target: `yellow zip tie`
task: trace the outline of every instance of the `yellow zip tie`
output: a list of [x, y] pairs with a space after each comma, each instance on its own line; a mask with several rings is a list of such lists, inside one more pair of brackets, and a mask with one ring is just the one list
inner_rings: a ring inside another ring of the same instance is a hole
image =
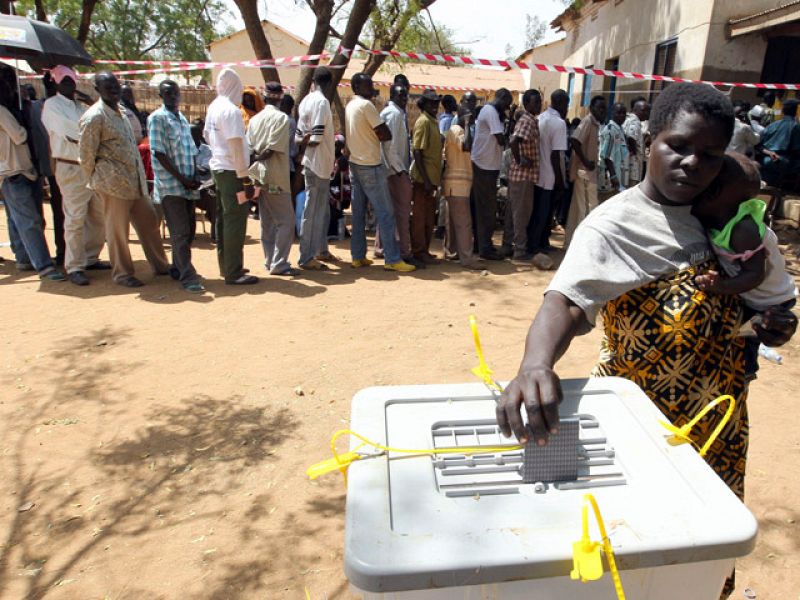
[[306, 600], [311, 600], [311, 596], [309, 591], [307, 587], [304, 587], [305, 592]]
[[487, 386], [502, 393], [503, 389], [492, 377], [493, 372], [488, 365], [485, 360], [481, 344], [477, 326], [477, 321], [475, 315], [470, 315], [469, 320], [470, 326], [473, 336], [474, 343], [479, 364], [475, 367], [471, 369], [471, 372], [483, 380]]
[[[606, 531], [603, 519], [596, 501], [592, 494], [585, 494], [582, 509], [582, 538], [573, 544], [573, 569], [570, 574], [571, 579], [580, 580], [584, 583], [600, 579], [604, 572], [600, 553], [601, 548], [607, 559], [618, 600], [626, 600], [611, 544]], [[588, 509], [591, 505], [601, 536], [601, 542], [594, 542], [590, 540], [589, 531]]]
[[[441, 454], [456, 454], [471, 455], [513, 451], [523, 449], [524, 445], [485, 446], [444, 447], [440, 448], [409, 449], [386, 446], [370, 440], [358, 433], [348, 429], [343, 429], [335, 432], [330, 441], [333, 458], [314, 464], [307, 469], [306, 474], [311, 480], [338, 469], [346, 477], [347, 468], [353, 461], [381, 456], [386, 453], [394, 453], [407, 454], [413, 457], [431, 456]], [[364, 443], [358, 447], [369, 446], [381, 451], [382, 454], [366, 455], [358, 453], [358, 449], [342, 454], [337, 453], [335, 444], [338, 438], [344, 435], [349, 435], [358, 439]]]
[[673, 434], [667, 441], [672, 445], [677, 445], [685, 443], [690, 443], [696, 447], [698, 446], [690, 439], [689, 434], [696, 424], [715, 407], [722, 402], [727, 401], [728, 407], [724, 415], [703, 446], [699, 450], [700, 457], [704, 457], [709, 449], [730, 419], [734, 411], [736, 402], [734, 398], [730, 395], [722, 395], [707, 405], [689, 422], [679, 428], [667, 422], [660, 421], [661, 425], [663, 426]]

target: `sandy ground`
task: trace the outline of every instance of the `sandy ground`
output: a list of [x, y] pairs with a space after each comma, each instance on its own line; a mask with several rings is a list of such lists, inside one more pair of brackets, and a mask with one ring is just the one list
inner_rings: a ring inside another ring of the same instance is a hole
[[[90, 288], [40, 282], [35, 275], [16, 273], [9, 248], [1, 249], [7, 263], [0, 265], [2, 337], [0, 359], [0, 599], [202, 599], [305, 598], [352, 598], [342, 570], [344, 489], [337, 475], [310, 483], [303, 474], [308, 464], [328, 457], [329, 434], [348, 422], [350, 398], [366, 386], [470, 381], [474, 358], [467, 322], [468, 314], [477, 313], [487, 357], [500, 378], [513, 377], [523, 348], [524, 336], [550, 275], [504, 264], [491, 266], [489, 275], [464, 271], [449, 263], [409, 276], [396, 276], [376, 267], [357, 271], [345, 267], [292, 280], [270, 278], [251, 288], [227, 287], [216, 278], [215, 255], [206, 235], [200, 235], [195, 256], [199, 272], [211, 277], [205, 297], [186, 295], [170, 279], [151, 277], [138, 244], [133, 243], [138, 272], [148, 284], [138, 292], [111, 285], [107, 272], [94, 277]], [[785, 366], [766, 365], [751, 391], [752, 434], [748, 470], [748, 504], [761, 524], [756, 552], [738, 563], [738, 599], [746, 586], [765, 599], [797, 598], [800, 567], [800, 480], [796, 475], [800, 451], [795, 418], [800, 340], [784, 348]], [[586, 376], [596, 356], [598, 332], [577, 340], [558, 368], [563, 377]], [[245, 265], [263, 275], [257, 222], [250, 222]], [[4, 215], [0, 215], [0, 239], [7, 240]]]

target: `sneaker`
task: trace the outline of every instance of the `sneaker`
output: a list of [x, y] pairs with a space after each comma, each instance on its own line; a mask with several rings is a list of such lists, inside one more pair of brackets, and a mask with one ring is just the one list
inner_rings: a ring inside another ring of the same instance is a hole
[[388, 263], [384, 265], [384, 269], [390, 271], [394, 271], [404, 273], [415, 271], [416, 267], [405, 262], [401, 260], [401, 261], [394, 263]]
[[294, 268], [290, 267], [280, 272], [269, 273], [274, 276], [294, 277], [300, 275], [300, 271]]
[[202, 293], [206, 291], [204, 286], [198, 282], [193, 282], [182, 285], [183, 289], [189, 293], [198, 294]]
[[83, 271], [74, 271], [76, 272], [69, 273], [67, 277], [70, 282], [78, 286], [86, 286], [90, 285], [90, 281]]
[[65, 281], [66, 279], [65, 275], [61, 272], [52, 267], [49, 267], [39, 273], [40, 279], [49, 281], [58, 282]]
[[385, 257], [384, 252], [382, 251], [374, 251], [373, 254], [374, 258], [379, 259], [384, 259]]
[[351, 263], [351, 268], [356, 268], [367, 267], [373, 264], [373, 260], [366, 258], [360, 259], [353, 259]]
[[316, 260], [322, 262], [339, 262], [342, 260], [337, 256], [328, 251], [328, 252], [322, 254], [315, 257]]

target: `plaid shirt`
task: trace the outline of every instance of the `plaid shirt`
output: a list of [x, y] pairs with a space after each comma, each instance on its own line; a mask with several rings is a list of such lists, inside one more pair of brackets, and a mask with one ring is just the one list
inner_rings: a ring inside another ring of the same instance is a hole
[[148, 132], [154, 176], [153, 201], [159, 205], [164, 196], [175, 196], [192, 200], [199, 199], [199, 193], [185, 188], [179, 181], [164, 168], [155, 156], [156, 152], [162, 152], [170, 159], [181, 174], [190, 179], [195, 178], [195, 157], [198, 152], [197, 148], [192, 138], [189, 124], [182, 113], [174, 114], [163, 106], [151, 114], [148, 120]]
[[508, 175], [509, 182], [538, 182], [540, 157], [538, 121], [535, 116], [525, 112], [517, 122], [512, 137], [520, 140], [519, 147], [520, 157], [530, 159], [531, 165], [525, 168], [512, 159]]

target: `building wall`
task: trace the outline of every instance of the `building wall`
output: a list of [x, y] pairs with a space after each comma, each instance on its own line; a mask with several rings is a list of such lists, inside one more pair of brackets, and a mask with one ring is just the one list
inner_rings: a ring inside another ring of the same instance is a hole
[[[254, 54], [247, 32], [243, 30], [211, 43], [208, 49], [213, 62], [235, 62], [254, 59]], [[267, 22], [262, 23], [264, 31], [271, 48], [273, 56], [278, 57], [304, 55], [309, 47], [306, 43], [294, 38], [272, 24]], [[246, 67], [234, 67], [246, 86], [260, 87], [264, 85], [264, 79], [259, 69]], [[279, 72], [283, 85], [296, 86], [302, 69], [297, 68], [282, 68]], [[213, 80], [215, 83], [220, 69], [213, 69]]]
[[[545, 103], [549, 104], [550, 94], [561, 86], [561, 74], [556, 72], [548, 72], [533, 70], [520, 70], [524, 89], [538, 89], [542, 94]], [[526, 62], [553, 65], [564, 65], [564, 54], [566, 47], [566, 40], [560, 40], [536, 47], [523, 54], [520, 59]]]

